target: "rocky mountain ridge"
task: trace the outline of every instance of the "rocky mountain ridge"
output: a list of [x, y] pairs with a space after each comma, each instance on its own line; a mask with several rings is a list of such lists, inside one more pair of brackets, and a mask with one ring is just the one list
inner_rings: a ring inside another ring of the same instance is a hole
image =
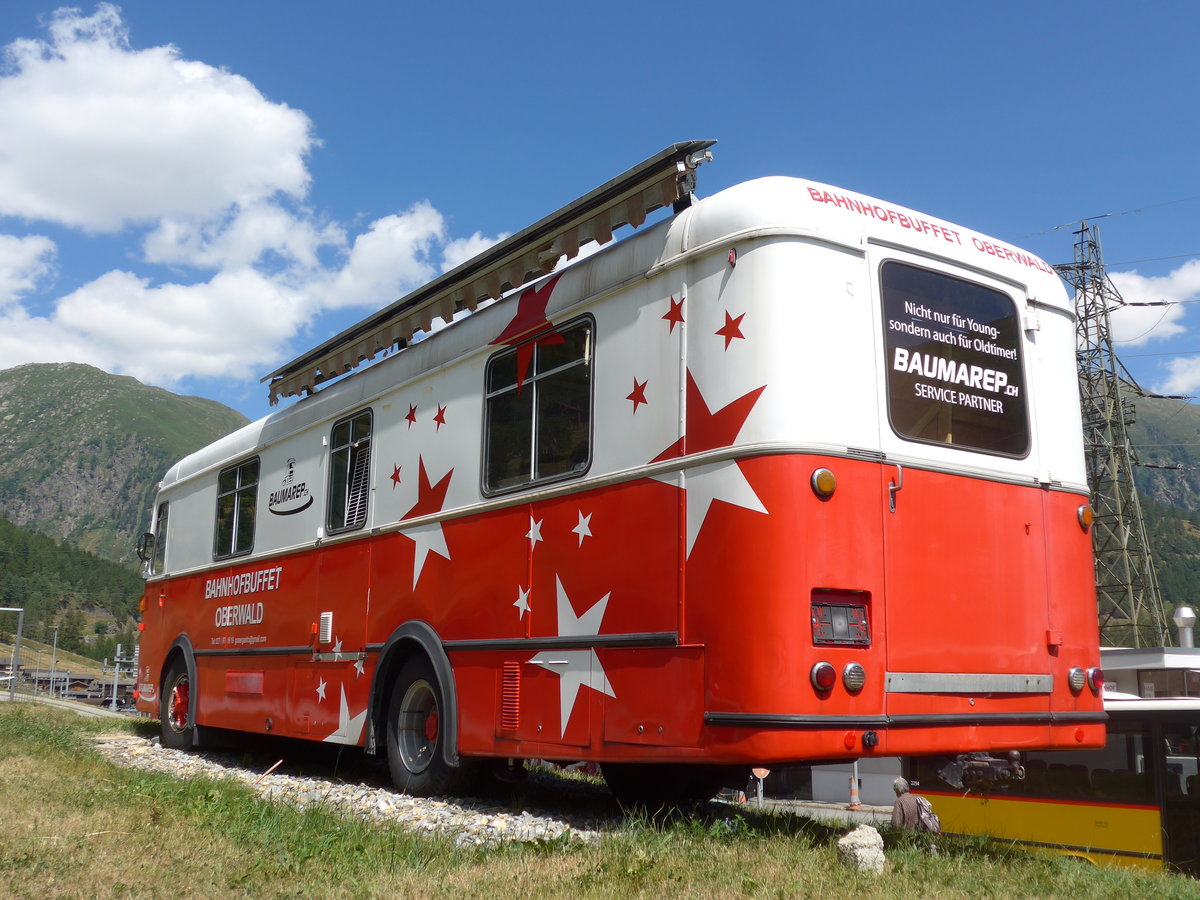
[[177, 395], [126, 376], [115, 376], [81, 363], [28, 364], [0, 371], [0, 516], [23, 528], [63, 540], [108, 559], [133, 566], [136, 535], [145, 529], [158, 480], [174, 461], [247, 423], [245, 416], [212, 400]]

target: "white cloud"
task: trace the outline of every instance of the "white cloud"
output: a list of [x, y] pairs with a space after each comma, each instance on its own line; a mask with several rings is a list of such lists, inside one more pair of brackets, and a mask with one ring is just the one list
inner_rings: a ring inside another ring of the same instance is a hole
[[430, 259], [434, 246], [445, 241], [445, 228], [443, 216], [427, 202], [423, 200], [404, 212], [387, 216], [373, 222], [367, 231], [355, 238], [344, 266], [329, 279], [328, 288], [321, 291], [323, 304], [329, 308], [363, 305], [383, 307], [435, 275], [436, 271]]
[[447, 272], [509, 237], [507, 232], [493, 238], [487, 237], [477, 231], [469, 237], [451, 240], [444, 246], [443, 253], [442, 273]]
[[[316, 143], [305, 113], [265, 98], [245, 77], [183, 56], [175, 46], [134, 49], [118, 8], [102, 2], [90, 17], [72, 8], [53, 13], [43, 39], [22, 39], [5, 46], [0, 90], [0, 215], [84, 232], [77, 241], [0, 234], [0, 365], [74, 360], [170, 387], [189, 377], [250, 380], [290, 356], [300, 335], [345, 327], [323, 316], [353, 307], [381, 308], [496, 241], [480, 234], [450, 240], [442, 215], [427, 200], [374, 221], [357, 235], [305, 207], [310, 178], [306, 162]], [[65, 248], [86, 249], [99, 233], [119, 236], [129, 260], [102, 275], [71, 271]], [[43, 293], [56, 265], [77, 289], [58, 298]], [[205, 273], [189, 283], [188, 269]], [[170, 281], [164, 283], [162, 266], [171, 267]]]
[[1195, 396], [1200, 393], [1200, 359], [1193, 357], [1178, 357], [1169, 361], [1165, 365], [1169, 373], [1167, 377], [1154, 386], [1153, 390], [1157, 393], [1172, 396], [1184, 395], [1189, 396]]
[[252, 265], [273, 254], [285, 263], [311, 270], [319, 265], [318, 253], [322, 247], [345, 245], [346, 237], [341, 227], [330, 223], [321, 224], [293, 214], [274, 204], [261, 203], [230, 210], [230, 217], [217, 221], [201, 221], [165, 218], [143, 240], [145, 261], [173, 265], [184, 265], [215, 269]]
[[283, 104], [270, 102], [245, 78], [200, 62], [183, 59], [174, 46], [132, 50], [118, 8], [104, 2], [90, 18], [73, 9], [60, 9], [51, 16], [48, 40], [22, 39], [5, 47], [6, 69], [0, 88], [0, 214], [100, 231], [116, 231], [128, 223], [151, 222], [161, 217], [218, 217], [230, 204], [250, 205], [277, 194], [304, 197], [310, 180], [304, 159], [314, 143], [308, 116]]
[[11, 310], [0, 319], [0, 356], [12, 365], [42, 361], [79, 361], [155, 383], [171, 384], [186, 376], [253, 378], [264, 363], [276, 358], [281, 345], [296, 334], [309, 312], [301, 297], [249, 268], [222, 271], [209, 282], [189, 285], [167, 284], [156, 286], [130, 272], [112, 271], [59, 300], [51, 317], [31, 317], [22, 309]]
[[[1174, 305], [1114, 309], [1111, 317], [1113, 339], [1125, 347], [1134, 346], [1153, 340], [1163, 340], [1188, 332], [1184, 320], [1188, 308], [1185, 304], [1200, 299], [1200, 259], [1192, 259], [1164, 276], [1143, 276], [1135, 271], [1110, 274], [1112, 281], [1127, 302], [1154, 303], [1166, 301]], [[1166, 376], [1152, 387], [1155, 392], [1171, 395], [1192, 395], [1200, 393], [1200, 359], [1193, 356], [1180, 356], [1165, 362]]]
[[21, 237], [0, 234], [0, 309], [34, 289], [52, 270], [56, 247], [50, 239], [37, 235]]
[[1167, 301], [1176, 304], [1169, 306], [1127, 307], [1114, 310], [1110, 315], [1113, 340], [1126, 346], [1136, 346], [1152, 340], [1164, 340], [1185, 332], [1186, 328], [1182, 322], [1187, 308], [1179, 304], [1200, 297], [1200, 260], [1191, 260], [1164, 276], [1142, 276], [1137, 271], [1111, 273], [1109, 277], [1127, 303], [1141, 303]]

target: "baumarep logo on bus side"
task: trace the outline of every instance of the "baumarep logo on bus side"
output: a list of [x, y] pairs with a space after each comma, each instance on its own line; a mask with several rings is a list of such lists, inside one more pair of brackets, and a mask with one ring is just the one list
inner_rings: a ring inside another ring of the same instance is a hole
[[292, 515], [302, 512], [311, 506], [314, 499], [308, 489], [305, 481], [295, 482], [295, 471], [296, 461], [293, 457], [287, 460], [287, 470], [282, 482], [281, 488], [271, 493], [269, 499], [268, 508], [271, 513], [277, 515]]

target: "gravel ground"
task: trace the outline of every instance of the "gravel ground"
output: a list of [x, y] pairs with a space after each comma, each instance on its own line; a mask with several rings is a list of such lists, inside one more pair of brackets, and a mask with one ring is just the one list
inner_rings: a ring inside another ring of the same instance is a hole
[[[162, 747], [157, 738], [123, 735], [102, 737], [96, 746], [102, 755], [119, 765], [181, 777], [232, 778], [247, 785], [264, 798], [299, 808], [319, 806], [376, 821], [394, 823], [412, 831], [450, 836], [458, 846], [495, 845], [505, 841], [542, 842], [563, 839], [594, 844], [603, 832], [618, 828], [624, 820], [605, 790], [595, 785], [569, 781], [546, 774], [532, 773], [521, 792], [544, 809], [517, 811], [484, 799], [414, 797], [362, 781], [347, 781], [325, 772], [315, 775], [287, 774], [286, 766], [266, 775], [270, 762], [258, 768], [242, 752], [184, 752]], [[320, 771], [320, 763], [308, 767]]]

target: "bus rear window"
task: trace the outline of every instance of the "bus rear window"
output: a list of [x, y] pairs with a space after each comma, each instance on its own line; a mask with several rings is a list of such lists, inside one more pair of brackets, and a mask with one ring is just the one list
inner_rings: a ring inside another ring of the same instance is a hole
[[882, 266], [881, 277], [889, 417], [892, 428], [900, 436], [914, 441], [950, 445], [972, 451], [1019, 457], [1029, 452], [1029, 433], [1021, 352], [1021, 329], [1017, 309], [1011, 298], [1002, 292], [955, 277], [898, 262], [887, 262]]

